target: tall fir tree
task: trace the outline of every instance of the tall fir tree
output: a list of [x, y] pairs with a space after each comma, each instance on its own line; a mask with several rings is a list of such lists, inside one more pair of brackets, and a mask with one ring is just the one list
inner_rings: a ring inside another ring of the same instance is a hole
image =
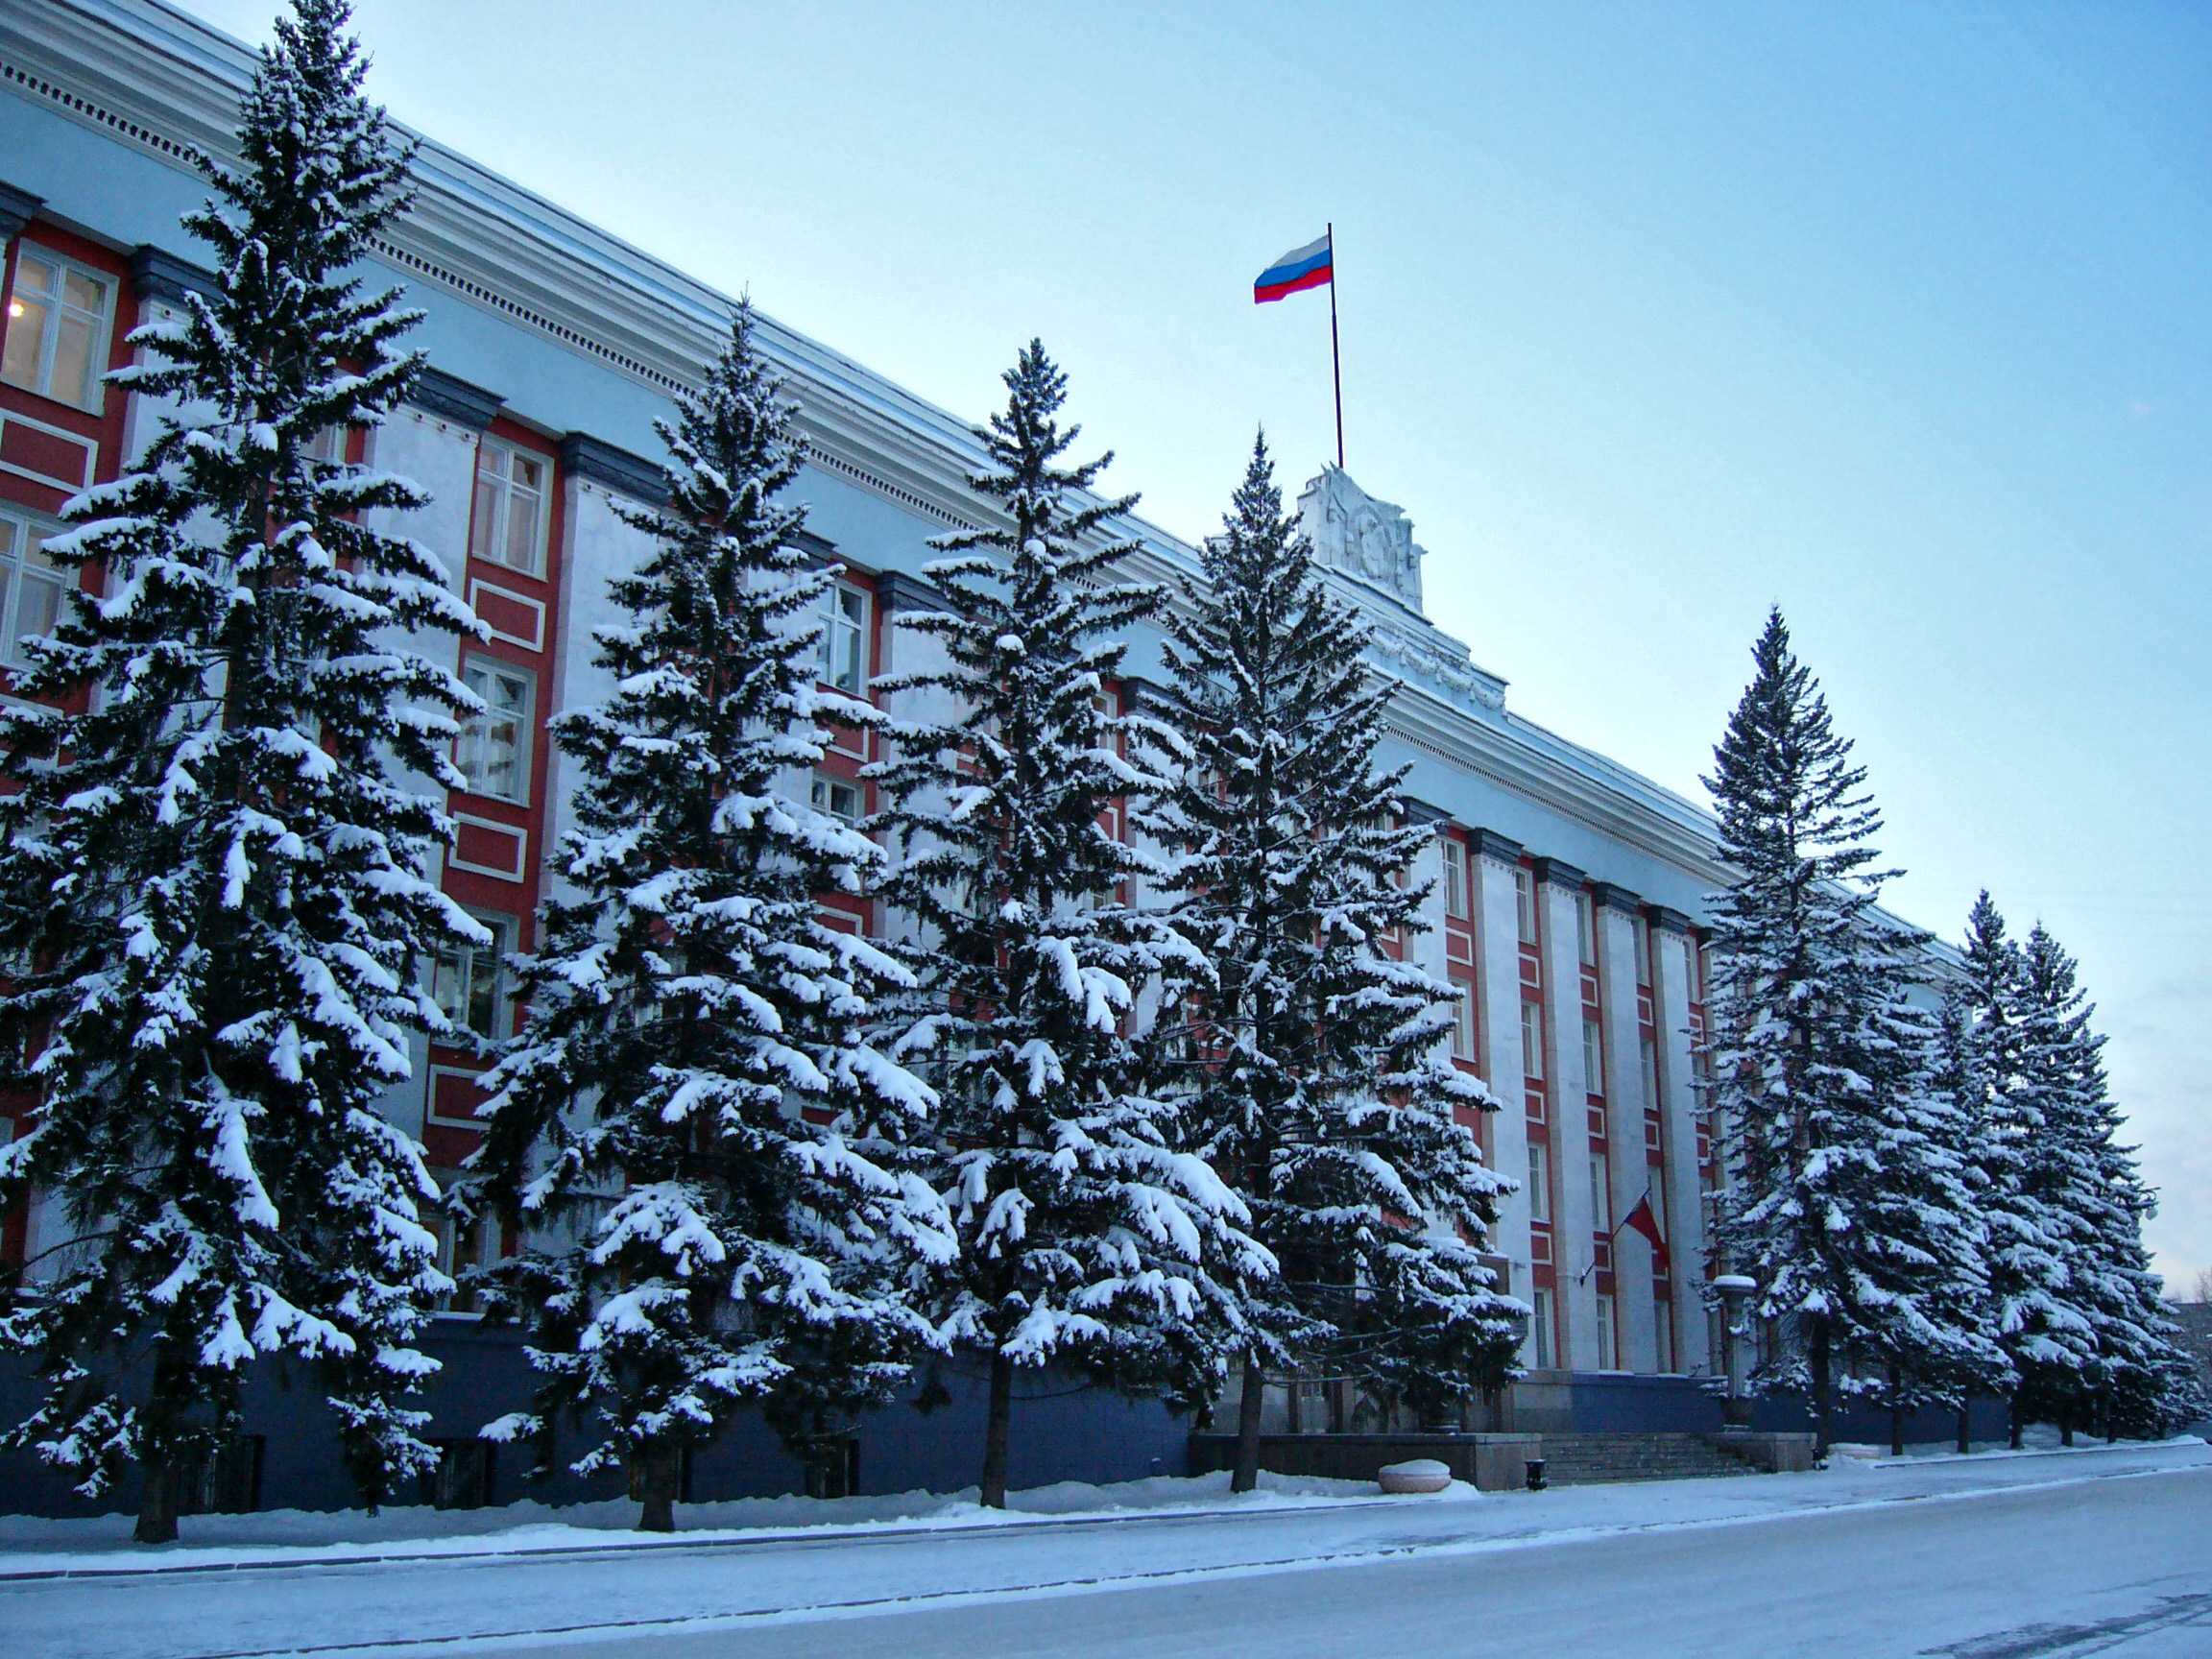
[[2105, 1038], [2092, 1027], [2094, 1009], [2080, 984], [2078, 963], [2038, 922], [2023, 948], [2023, 1081], [2045, 1128], [2029, 1160], [2030, 1179], [2064, 1219], [2063, 1250], [2070, 1300], [2094, 1335], [2095, 1358], [2085, 1368], [2049, 1375], [2050, 1396], [2038, 1403], [2058, 1421], [2069, 1443], [2074, 1428], [2097, 1423], [2107, 1432], [2165, 1433], [2194, 1418], [2205, 1405], [2141, 1238], [2142, 1222], [2154, 1212], [2154, 1198], [2142, 1182], [2131, 1149], [2119, 1142], [2120, 1115], [2110, 1095], [2102, 1055]]
[[1724, 1122], [1727, 1173], [1713, 1238], [1727, 1270], [1757, 1281], [1755, 1311], [1778, 1335], [1758, 1370], [1762, 1386], [1809, 1393], [1819, 1447], [1828, 1446], [1837, 1394], [1886, 1394], [1897, 1405], [2003, 1374], [2002, 1359], [1972, 1324], [1981, 1303], [1980, 1238], [1961, 1155], [1965, 1131], [1932, 1082], [1933, 1028], [1909, 996], [1924, 939], [1879, 914], [1878, 814], [1812, 674], [1794, 656], [1778, 609], [1754, 647], [1755, 676], [1731, 718], [1708, 784], [1717, 800], [1722, 856], [1742, 874], [1715, 903], [1717, 964], [1710, 997], [1712, 1095]]
[[1472, 1122], [1497, 1101], [1448, 1058], [1453, 989], [1382, 947], [1416, 935], [1426, 888], [1401, 879], [1433, 831], [1391, 825], [1405, 770], [1380, 772], [1375, 758], [1393, 685], [1374, 680], [1362, 661], [1365, 629], [1321, 584], [1295, 517], [1286, 515], [1262, 436], [1219, 535], [1207, 542], [1189, 612], [1168, 623], [1166, 718], [1189, 746], [1177, 786], [1142, 821], [1174, 859], [1175, 926], [1204, 952], [1212, 974], [1183, 1003], [1185, 1075], [1180, 1093], [1202, 1153], [1245, 1200], [1255, 1235], [1284, 1268], [1234, 1281], [1246, 1310], [1235, 1490], [1255, 1485], [1265, 1371], [1312, 1365], [1359, 1375], [1431, 1417], [1506, 1378], [1522, 1306], [1499, 1294], [1480, 1256], [1507, 1182], [1484, 1166]]
[[905, 1164], [905, 1148], [935, 1103], [927, 1088], [861, 1035], [879, 994], [914, 982], [899, 962], [824, 917], [821, 895], [861, 892], [882, 861], [871, 838], [811, 805], [807, 784], [837, 726], [876, 726], [875, 707], [817, 686], [821, 602], [836, 578], [801, 544], [805, 509], [781, 499], [803, 462], [793, 417], [742, 304], [723, 351], [660, 431], [670, 451], [665, 512], [624, 515], [657, 542], [642, 565], [611, 586], [629, 620], [598, 630], [598, 663], [614, 687], [604, 705], [560, 715], [555, 737], [577, 767], [576, 820], [558, 867], [573, 897], [548, 904], [543, 948], [520, 967], [534, 1017], [486, 1080], [488, 1134], [470, 1188], [572, 1244], [524, 1253], [508, 1270], [500, 1298], [529, 1314], [543, 1385], [536, 1408], [494, 1424], [494, 1439], [533, 1433], [546, 1450], [562, 1408], [595, 1408], [603, 1432], [575, 1469], [627, 1468], [642, 1500], [641, 1529], [670, 1530], [682, 1454], [713, 1441], [737, 1408], [757, 1403], [795, 1443], [892, 1392], [935, 1334], [914, 1308], [919, 1281], [950, 1261], [954, 1242], [937, 1195]]
[[2015, 1449], [2038, 1402], [2075, 1396], [2095, 1363], [2095, 1331], [2076, 1301], [2069, 1264], [2072, 1222], [2055, 1203], [2050, 1134], [2039, 1093], [2028, 1080], [2032, 1041], [2025, 958], [1989, 894], [1984, 890], [1969, 914], [1961, 992], [1966, 1021], [1960, 1062], [1970, 1093], [1968, 1114], [1987, 1242], [1984, 1258], [1994, 1305], [1994, 1334], [2011, 1364], [2009, 1436]]
[[0, 1342], [38, 1353], [47, 1388], [12, 1437], [104, 1490], [125, 1463], [144, 1470], [136, 1537], [171, 1540], [184, 1474], [236, 1430], [246, 1375], [263, 1358], [310, 1360], [328, 1397], [350, 1470], [370, 1503], [434, 1460], [405, 1397], [435, 1364], [409, 1345], [443, 1281], [417, 1206], [436, 1195], [418, 1146], [377, 1113], [377, 1097], [409, 1076], [408, 1032], [446, 1028], [414, 974], [441, 945], [483, 933], [424, 877], [426, 855], [451, 826], [401, 773], [459, 783], [445, 752], [469, 694], [400, 637], [474, 629], [427, 550], [363, 518], [425, 501], [404, 479], [315, 455], [318, 434], [373, 427], [406, 392], [419, 363], [397, 343], [419, 317], [349, 276], [404, 203], [409, 153], [389, 143], [342, 0], [300, 0], [264, 54], [243, 107], [239, 171], [203, 161], [214, 197], [183, 222], [215, 254], [215, 294], [132, 335], [149, 358], [113, 380], [175, 406], [133, 472], [69, 504], [76, 530], [45, 546], [105, 578], [105, 597], [80, 597], [16, 685], [35, 704], [0, 711], [0, 766], [16, 789], [0, 804], [0, 950], [25, 964], [0, 1013], [41, 1097], [30, 1133], [0, 1153], [0, 1199], [34, 1185], [59, 1193], [78, 1236], [53, 1276], [0, 1322]]
[[1172, 1110], [1151, 1091], [1162, 1035], [1142, 994], [1168, 969], [1204, 974], [1203, 959], [1172, 926], [1127, 904], [1124, 885], [1158, 869], [1104, 823], [1118, 801], [1157, 792], [1165, 781], [1119, 750], [1128, 723], [1101, 709], [1103, 684], [1118, 672], [1129, 625], [1155, 613], [1158, 589], [1110, 580], [1132, 545], [1101, 534], [1135, 499], [1084, 499], [1111, 457], [1065, 465], [1080, 428], [1060, 424], [1066, 377], [1033, 340], [1005, 376], [1007, 406], [977, 433], [991, 463], [972, 485], [1003, 505], [1004, 526], [944, 537], [926, 572], [948, 596], [949, 610], [899, 618], [913, 638], [941, 645], [943, 664], [886, 679], [885, 691], [940, 711], [895, 726], [896, 755], [874, 769], [891, 800], [878, 821], [896, 839], [897, 865], [881, 890], [920, 926], [908, 950], [922, 983], [900, 1042], [903, 1055], [933, 1054], [943, 1104], [934, 1129], [939, 1181], [963, 1242], [960, 1268], [937, 1309], [946, 1336], [987, 1359], [989, 1377], [982, 1502], [1004, 1505], [1015, 1371], [1048, 1366], [1077, 1369], [1111, 1386], [1195, 1405], [1219, 1388], [1227, 1353], [1244, 1346], [1239, 1301], [1223, 1279], [1267, 1272], [1267, 1254], [1245, 1234], [1246, 1212], [1203, 1160], [1177, 1146]]

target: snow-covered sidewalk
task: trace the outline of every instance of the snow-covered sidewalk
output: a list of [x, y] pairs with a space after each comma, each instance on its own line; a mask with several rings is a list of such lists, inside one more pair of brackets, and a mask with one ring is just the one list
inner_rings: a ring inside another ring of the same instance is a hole
[[[577, 1528], [588, 1548], [526, 1554], [517, 1530], [445, 1541], [455, 1552], [398, 1564], [357, 1557], [311, 1567], [294, 1561], [241, 1575], [203, 1546], [162, 1557], [199, 1571], [95, 1573], [0, 1582], [0, 1623], [18, 1652], [45, 1659], [204, 1659], [451, 1644], [472, 1650], [552, 1641], [640, 1641], [719, 1630], [736, 1636], [774, 1625], [1268, 1575], [1466, 1557], [1535, 1548], [1606, 1548], [1638, 1535], [1721, 1528], [1744, 1540], [1767, 1525], [1833, 1515], [1840, 1525], [1899, 1509], [1930, 1516], [1990, 1500], [2001, 1509], [2040, 1494], [2061, 1511], [2091, 1488], [2206, 1480], [2212, 1449], [2194, 1441], [2044, 1455], [1842, 1466], [1814, 1474], [1555, 1489], [1547, 1493], [1358, 1499], [1327, 1492], [1271, 1493], [1236, 1509], [1184, 1500], [1150, 1510], [1080, 1508], [977, 1526], [964, 1513], [781, 1533], [746, 1527], [645, 1541]], [[9, 1552], [18, 1570], [41, 1559], [97, 1569], [122, 1565], [118, 1551], [70, 1548], [52, 1541]]]
[[427, 1507], [387, 1506], [378, 1514], [288, 1510], [188, 1518], [179, 1544], [148, 1550], [131, 1543], [132, 1517], [122, 1514], [60, 1521], [0, 1515], [0, 1580], [63, 1575], [199, 1571], [476, 1556], [754, 1545], [996, 1528], [1048, 1522], [1061, 1526], [1182, 1516], [1212, 1516], [1356, 1504], [1461, 1502], [1480, 1495], [1461, 1481], [1433, 1496], [1384, 1498], [1373, 1482], [1262, 1474], [1259, 1491], [1233, 1495], [1227, 1473], [1188, 1478], [1157, 1477], [1103, 1485], [1066, 1482], [1011, 1493], [1007, 1510], [985, 1508], [974, 1487], [948, 1495], [922, 1491], [830, 1500], [781, 1497], [680, 1505], [678, 1533], [660, 1535], [636, 1532], [637, 1503], [621, 1499], [555, 1508], [530, 1500], [493, 1508], [445, 1512]]
[[[1005, 1511], [982, 1507], [974, 1488], [945, 1495], [918, 1492], [829, 1500], [787, 1497], [682, 1505], [678, 1534], [637, 1533], [635, 1503], [617, 1500], [556, 1508], [533, 1502], [469, 1511], [390, 1505], [377, 1514], [289, 1510], [190, 1518], [179, 1545], [148, 1550], [130, 1543], [132, 1518], [121, 1513], [76, 1521], [0, 1516], [0, 1579], [370, 1564], [489, 1556], [530, 1556], [799, 1544], [979, 1531], [1050, 1524], [1055, 1527], [1377, 1507], [1405, 1517], [1416, 1505], [1459, 1504], [1485, 1496], [1456, 1480], [1437, 1495], [1385, 1497], [1370, 1482], [1262, 1474], [1258, 1492], [1232, 1495], [1226, 1472], [1190, 1478], [1157, 1477], [1105, 1485], [1067, 1482], [1012, 1493]], [[1901, 1460], [1873, 1446], [1839, 1445], [1829, 1470], [1790, 1479], [1791, 1506], [1817, 1506], [1858, 1491], [1864, 1475], [1967, 1462], [1987, 1465], [2051, 1456], [2095, 1456], [2151, 1449], [2141, 1441], [2059, 1448], [2056, 1431], [2034, 1433], [2021, 1452], [1982, 1444], [1964, 1457], [1943, 1445], [1913, 1446]], [[1724, 1499], [1739, 1483], [1693, 1481], [1491, 1495], [1484, 1502], [1511, 1506], [1489, 1520], [1520, 1530], [1538, 1513], [1559, 1527], [1638, 1525], [1637, 1516], [1674, 1511], [1689, 1498]], [[2162, 1446], [2202, 1448], [2204, 1441], [2186, 1435]], [[1871, 1487], [1864, 1497], [1878, 1502], [1888, 1487]]]

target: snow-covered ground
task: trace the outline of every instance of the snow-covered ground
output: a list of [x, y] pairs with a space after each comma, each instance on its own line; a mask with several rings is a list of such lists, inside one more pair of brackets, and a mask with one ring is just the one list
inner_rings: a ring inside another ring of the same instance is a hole
[[[630, 1643], [652, 1654], [893, 1652], [974, 1659], [999, 1652], [1323, 1654], [1370, 1649], [1403, 1623], [1411, 1648], [1433, 1654], [1497, 1650], [1502, 1629], [1557, 1627], [1552, 1653], [1907, 1654], [2028, 1623], [2114, 1630], [2158, 1657], [2212, 1653], [2212, 1448], [2189, 1441], [2069, 1454], [1840, 1466], [1803, 1476], [1558, 1489], [1541, 1494], [1345, 1501], [1334, 1492], [1278, 1493], [1237, 1512], [1179, 1505], [1097, 1515], [1100, 1505], [1012, 1523], [768, 1533], [538, 1555], [521, 1552], [0, 1582], [0, 1627], [8, 1659], [191, 1659], [304, 1651], [533, 1649], [550, 1643]], [[1954, 1652], [2072, 1653], [2075, 1647], [2032, 1645]], [[52, 1552], [18, 1545], [12, 1566]], [[1743, 1620], [1796, 1619], [1771, 1632]], [[2098, 1651], [2138, 1652], [2115, 1638]]]
[[[133, 1517], [119, 1513], [71, 1521], [0, 1515], [0, 1578], [70, 1572], [124, 1572], [447, 1555], [579, 1551], [770, 1540], [1020, 1525], [1044, 1520], [1070, 1522], [1139, 1515], [1214, 1514], [1364, 1503], [1404, 1504], [1406, 1498], [1383, 1499], [1373, 1482], [1262, 1474], [1259, 1491], [1233, 1495], [1226, 1472], [1190, 1478], [1157, 1477], [1103, 1485], [1068, 1481], [1011, 1493], [1007, 1510], [985, 1508], [974, 1486], [945, 1496], [922, 1491], [830, 1500], [786, 1497], [679, 1505], [676, 1537], [636, 1533], [637, 1503], [619, 1499], [558, 1508], [528, 1501], [493, 1508], [444, 1512], [430, 1507], [387, 1506], [377, 1514], [287, 1510], [187, 1518], [178, 1545], [146, 1550], [130, 1542]], [[1427, 1502], [1454, 1502], [1480, 1497], [1472, 1485], [1455, 1481]]]

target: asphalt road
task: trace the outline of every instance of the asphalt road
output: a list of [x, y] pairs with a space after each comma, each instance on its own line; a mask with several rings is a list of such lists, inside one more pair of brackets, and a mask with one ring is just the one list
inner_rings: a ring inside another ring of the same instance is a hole
[[[881, 1653], [906, 1659], [977, 1659], [984, 1655], [1182, 1656], [1265, 1655], [1270, 1659], [1336, 1659], [1359, 1654], [1618, 1656], [1638, 1659], [1743, 1654], [1767, 1659], [1939, 1655], [1944, 1659], [2050, 1659], [2096, 1654], [2130, 1659], [2203, 1659], [2212, 1654], [2212, 1471], [2196, 1470], [1930, 1503], [1910, 1503], [1705, 1527], [1099, 1590], [685, 1633], [640, 1634], [618, 1648], [661, 1659], [808, 1659]], [[516, 1646], [503, 1653], [575, 1656], [582, 1648]]]

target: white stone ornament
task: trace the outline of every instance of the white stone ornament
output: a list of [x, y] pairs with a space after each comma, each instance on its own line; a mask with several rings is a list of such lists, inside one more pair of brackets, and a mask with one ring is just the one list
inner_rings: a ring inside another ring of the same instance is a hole
[[1302, 527], [1322, 565], [1379, 588], [1419, 614], [1422, 609], [1420, 563], [1427, 551], [1412, 541], [1411, 524], [1401, 507], [1369, 495], [1340, 469], [1325, 464], [1322, 472], [1308, 483], [1299, 499]]

